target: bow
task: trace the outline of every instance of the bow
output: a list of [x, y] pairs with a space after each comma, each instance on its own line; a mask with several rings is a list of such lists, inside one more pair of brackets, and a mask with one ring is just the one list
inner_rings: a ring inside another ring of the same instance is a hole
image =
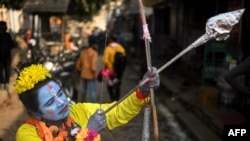
[[[158, 69], [157, 70], [158, 74], [159, 73], [169, 66], [175, 61], [189, 51], [207, 42], [212, 39], [216, 39], [217, 41], [226, 40], [230, 35], [230, 33], [233, 28], [239, 21], [245, 9], [241, 9], [233, 11], [217, 15], [213, 17], [209, 18], [206, 24], [206, 32], [186, 48]], [[149, 47], [149, 42], [151, 42], [151, 40], [147, 27], [146, 21], [144, 16], [142, 16], [142, 20], [144, 21], [143, 30], [144, 30], [144, 34], [143, 36], [145, 41], [147, 57], [147, 66], [151, 66], [150, 54], [150, 50], [146, 48]], [[109, 112], [112, 109], [125, 99], [132, 93], [141, 86], [145, 84], [149, 79], [148, 78], [141, 81], [143, 82], [140, 83], [123, 96], [123, 97], [105, 111], [103, 112], [105, 113]], [[148, 140], [149, 138], [149, 134], [148, 132], [144, 132], [143, 140]], [[158, 140], [158, 126], [157, 129], [154, 131], [155, 135], [155, 140]], [[153, 102], [154, 102], [153, 91], [152, 89], [151, 98], [151, 102]], [[139, 2], [140, 7], [143, 6], [141, 2], [141, 0], [138, 0]], [[139, 10], [142, 10], [141, 15], [143, 11], [143, 8]], [[153, 107], [153, 110], [155, 110], [155, 107]], [[150, 119], [148, 118], [148, 116], [146, 120]], [[156, 114], [156, 112], [152, 114]], [[157, 126], [159, 125], [155, 125], [155, 127]]]

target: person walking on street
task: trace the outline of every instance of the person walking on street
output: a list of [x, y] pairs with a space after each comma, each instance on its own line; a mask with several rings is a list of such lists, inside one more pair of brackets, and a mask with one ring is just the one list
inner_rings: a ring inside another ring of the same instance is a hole
[[100, 103], [79, 103], [70, 105], [66, 95], [62, 88], [49, 71], [40, 64], [20, 64], [17, 71], [19, 73], [16, 81], [14, 85], [17, 94], [30, 116], [18, 129], [16, 133], [16, 141], [83, 141], [101, 141], [100, 132], [105, 128], [111, 130], [126, 124], [139, 114], [141, 110], [145, 105], [145, 101], [150, 100], [150, 88], [155, 89], [159, 87], [160, 83], [160, 78], [155, 67], [150, 68], [144, 76], [144, 79], [148, 78], [148, 82], [138, 88], [106, 114], [104, 111], [113, 106], [116, 102], [102, 104]]
[[75, 41], [71, 38], [69, 39], [70, 49], [72, 51], [78, 51], [79, 49], [79, 47], [77, 47]]
[[69, 52], [73, 51], [72, 50], [70, 46], [70, 42], [71, 36], [67, 31], [64, 35], [64, 49]]
[[241, 75], [242, 76], [249, 74], [250, 70], [250, 57], [247, 58], [236, 66], [236, 67], [229, 71], [224, 75], [225, 80], [231, 85], [233, 89], [234, 89], [238, 92], [242, 94], [243, 94], [247, 95], [246, 94], [250, 95], [250, 88], [246, 86], [242, 83], [238, 81], [238, 79]]
[[[229, 71], [225, 74], [224, 75], [225, 80], [229, 83], [229, 84], [237, 93], [236, 97], [234, 102], [236, 107], [235, 108], [241, 112], [246, 116], [246, 123], [249, 127], [250, 125], [250, 112], [249, 114], [250, 106], [250, 102], [249, 104], [250, 98], [250, 88], [249, 84], [239, 81], [239, 79], [237, 79], [241, 76], [245, 76], [247, 78], [248, 74], [249, 76], [250, 68], [250, 57], [247, 57], [246, 59], [241, 62], [235, 67]], [[246, 79], [246, 81], [250, 81], [248, 80]]]
[[29, 29], [27, 29], [25, 35], [24, 39], [27, 45], [28, 43], [29, 45], [29, 42], [32, 38], [32, 31]]
[[87, 89], [89, 85], [90, 90], [91, 100], [93, 102], [97, 102], [96, 89], [96, 76], [97, 63], [98, 55], [97, 51], [96, 51], [98, 47], [96, 41], [94, 40], [90, 40], [89, 43], [89, 47], [86, 49], [82, 50], [78, 59], [77, 58], [76, 68], [79, 72], [80, 70], [80, 75], [82, 82], [82, 101], [86, 101]]
[[105, 68], [115, 72], [116, 76], [113, 80], [114, 83], [108, 83], [107, 85], [107, 89], [109, 94], [112, 101], [116, 101], [119, 100], [120, 96], [120, 92], [121, 82], [123, 74], [126, 64], [126, 54], [125, 50], [123, 46], [117, 42], [116, 37], [115, 37], [111, 35], [108, 39], [108, 44], [106, 48], [105, 46], [103, 57], [103, 61]]
[[9, 82], [11, 70], [11, 51], [14, 47], [14, 42], [11, 36], [7, 31], [7, 25], [5, 21], [0, 21], [0, 80], [1, 88], [8, 89]]

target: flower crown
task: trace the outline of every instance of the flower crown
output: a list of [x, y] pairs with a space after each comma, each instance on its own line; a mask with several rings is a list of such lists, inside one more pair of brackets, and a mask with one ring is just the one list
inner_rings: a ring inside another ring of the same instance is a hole
[[32, 64], [32, 65], [28, 67], [23, 69], [20, 73], [14, 85], [16, 90], [17, 94], [21, 94], [26, 91], [32, 89], [37, 83], [46, 79], [46, 78], [50, 78], [52, 77], [50, 72], [40, 64]]

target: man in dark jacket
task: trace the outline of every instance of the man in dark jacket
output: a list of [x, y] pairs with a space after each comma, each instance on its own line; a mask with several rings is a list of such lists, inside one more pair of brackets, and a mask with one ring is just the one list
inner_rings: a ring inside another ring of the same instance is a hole
[[0, 81], [1, 87], [4, 87], [4, 89], [7, 89], [9, 82], [11, 67], [11, 51], [14, 45], [13, 39], [9, 33], [7, 33], [7, 25], [5, 21], [0, 21]]
[[[250, 107], [250, 88], [248, 82], [250, 71], [250, 57], [247, 58], [241, 62], [236, 67], [229, 71], [224, 75], [225, 80], [228, 82], [237, 93], [236, 97], [234, 101], [235, 105], [235, 108], [245, 115], [246, 117], [246, 123], [250, 128], [250, 111], [249, 113]], [[237, 79], [241, 76], [245, 76], [245, 82], [239, 81], [239, 79]]]

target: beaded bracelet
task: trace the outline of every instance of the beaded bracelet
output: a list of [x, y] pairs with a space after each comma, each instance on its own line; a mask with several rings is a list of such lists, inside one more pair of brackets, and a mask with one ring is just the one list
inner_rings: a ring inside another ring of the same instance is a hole
[[136, 92], [136, 95], [138, 99], [143, 100], [149, 96], [147, 96], [143, 95], [141, 91], [138, 89], [134, 92]]

